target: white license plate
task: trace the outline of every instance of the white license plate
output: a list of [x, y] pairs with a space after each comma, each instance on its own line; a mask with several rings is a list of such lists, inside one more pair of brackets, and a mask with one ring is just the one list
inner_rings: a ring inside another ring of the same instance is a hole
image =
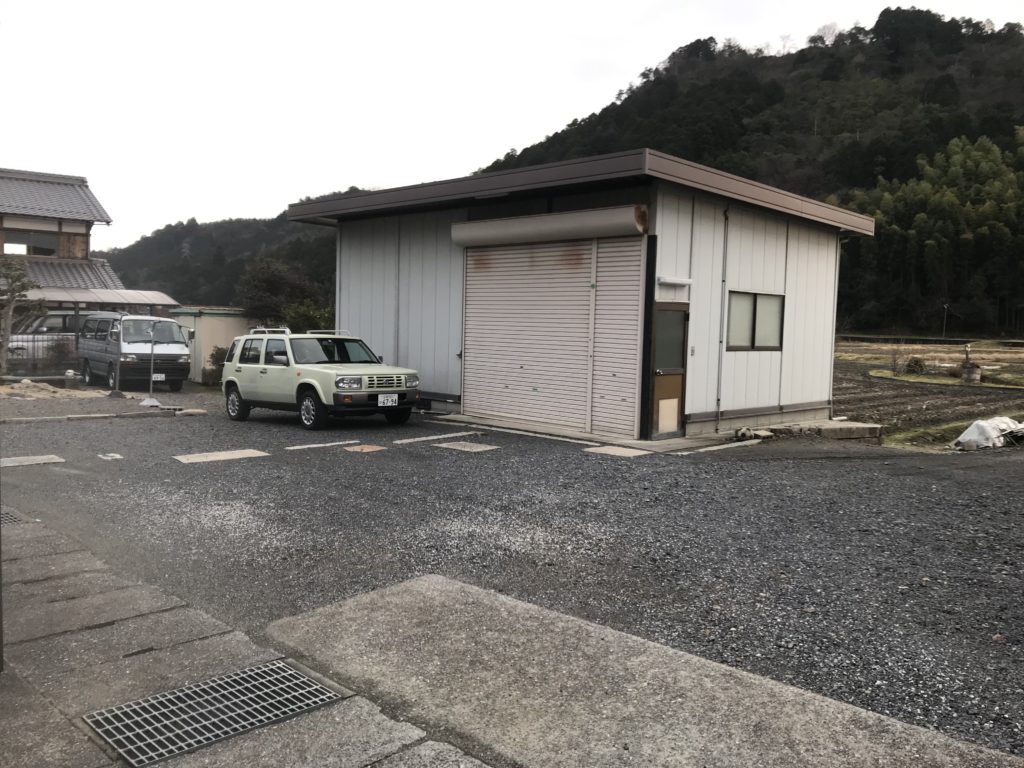
[[156, 382], [160, 382], [165, 381], [165, 373], [154, 373], [152, 376], [152, 380]]
[[398, 394], [378, 394], [378, 407], [393, 406], [398, 406]]

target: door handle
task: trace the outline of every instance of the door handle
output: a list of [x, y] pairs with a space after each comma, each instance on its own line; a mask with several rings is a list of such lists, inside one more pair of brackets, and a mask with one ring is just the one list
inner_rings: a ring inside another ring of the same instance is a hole
[[240, 372], [242, 371], [241, 367], [237, 367], [233, 370], [236, 372]]
[[260, 374], [265, 374], [267, 373], [267, 369], [265, 368], [259, 371]]

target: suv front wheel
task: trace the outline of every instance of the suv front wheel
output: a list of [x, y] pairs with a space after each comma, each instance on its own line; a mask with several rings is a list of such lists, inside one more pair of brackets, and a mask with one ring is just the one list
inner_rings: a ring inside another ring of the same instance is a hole
[[321, 401], [315, 390], [307, 389], [301, 392], [299, 396], [299, 413], [302, 426], [308, 430], [318, 430], [323, 428], [326, 424], [328, 416], [328, 410]]
[[250, 406], [243, 400], [236, 386], [231, 386], [228, 390], [226, 396], [226, 410], [230, 420], [243, 421], [247, 419], [250, 413]]

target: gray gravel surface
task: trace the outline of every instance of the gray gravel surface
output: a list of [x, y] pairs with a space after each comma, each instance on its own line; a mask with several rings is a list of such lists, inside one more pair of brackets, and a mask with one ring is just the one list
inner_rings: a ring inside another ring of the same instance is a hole
[[[267, 622], [418, 575], [437, 572], [981, 744], [1024, 756], [1024, 508], [1020, 493], [1024, 450], [932, 456], [824, 441], [798, 440], [685, 457], [655, 455], [626, 459], [586, 454], [579, 445], [500, 433], [457, 439], [498, 445], [501, 450], [465, 455], [420, 442], [395, 446], [394, 439], [465, 430], [417, 418], [402, 428], [374, 419], [340, 422], [317, 434], [301, 430], [294, 416], [257, 411], [247, 424], [230, 423], [220, 412], [218, 398], [209, 417], [11, 424], [0, 427], [3, 456], [58, 452], [66, 464], [3, 470], [3, 503], [69, 530], [103, 558], [257, 636]], [[271, 457], [185, 466], [172, 455], [237, 448], [264, 449]], [[333, 448], [285, 452], [284, 446], [353, 439], [385, 446], [390, 450], [363, 455]], [[123, 462], [97, 459], [105, 451], [122, 453]]]

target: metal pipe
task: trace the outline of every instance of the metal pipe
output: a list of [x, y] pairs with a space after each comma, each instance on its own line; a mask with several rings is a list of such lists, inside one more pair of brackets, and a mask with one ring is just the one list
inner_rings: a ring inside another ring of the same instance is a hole
[[716, 389], [715, 426], [715, 433], [720, 433], [722, 385], [725, 348], [725, 339], [726, 317], [728, 299], [727, 282], [728, 241], [729, 227], [729, 204], [727, 204], [723, 212], [724, 225], [723, 242], [723, 252], [720, 307], [720, 327], [718, 349], [718, 365]]
[[150, 372], [149, 381], [149, 398], [153, 399], [153, 380], [154, 370], [155, 348], [155, 329], [156, 319], [151, 324], [150, 334], [151, 338]]

